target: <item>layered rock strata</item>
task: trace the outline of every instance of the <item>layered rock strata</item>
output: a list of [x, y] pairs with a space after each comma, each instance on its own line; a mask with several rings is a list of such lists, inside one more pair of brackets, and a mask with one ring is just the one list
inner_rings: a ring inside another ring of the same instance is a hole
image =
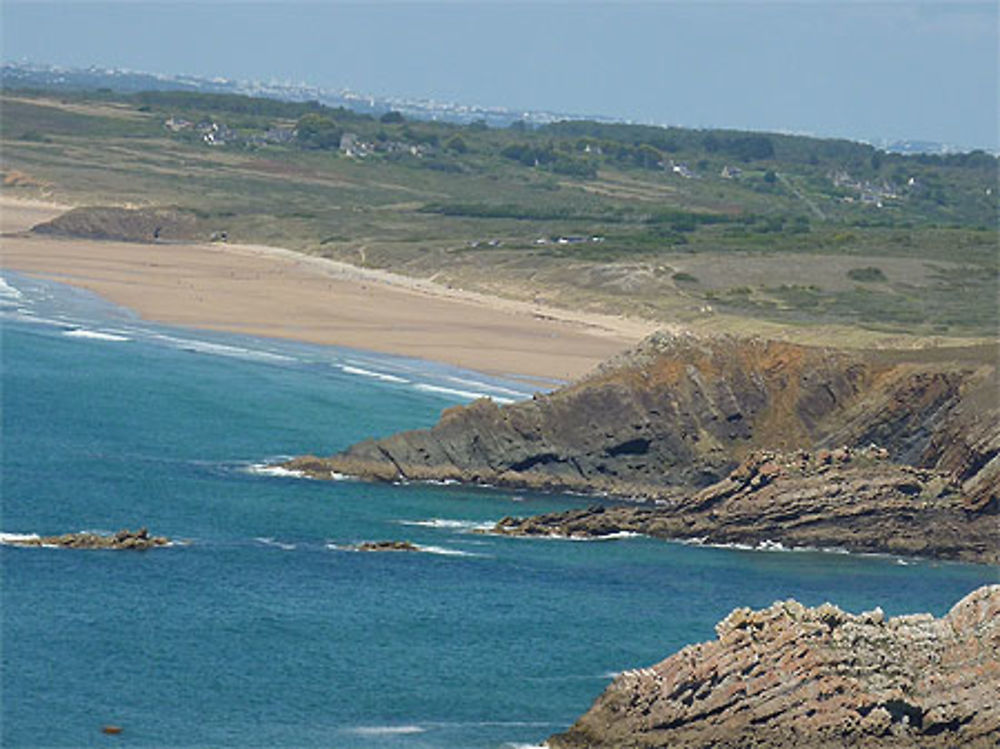
[[[343, 474], [378, 480], [455, 480], [516, 488], [581, 492], [665, 503], [671, 512], [658, 514], [651, 534], [687, 538], [704, 536], [712, 541], [754, 543], [765, 541], [983, 559], [996, 544], [997, 512], [1000, 501], [1000, 419], [996, 345], [944, 350], [850, 352], [726, 336], [707, 338], [659, 333], [578, 382], [532, 400], [500, 407], [488, 399], [446, 410], [434, 427], [361, 442], [329, 458], [303, 456], [283, 466], [320, 479]], [[772, 478], [765, 460], [746, 482], [742, 476], [762, 454], [845, 449], [855, 453], [873, 443], [881, 447], [885, 461], [838, 465], [832, 474], [786, 465]], [[885, 521], [884, 532], [871, 526]]]
[[[613, 360], [579, 382], [531, 400], [502, 407], [487, 399], [446, 410], [435, 427], [362, 442], [330, 458], [301, 457], [286, 465], [317, 478], [329, 478], [332, 472], [382, 480], [453, 479], [522, 488], [581, 491], [650, 498], [670, 496], [675, 488], [704, 487], [722, 479], [754, 449], [790, 450], [865, 446], [873, 442], [888, 449], [892, 461], [931, 468], [943, 461], [973, 479], [980, 475], [984, 458], [994, 478], [969, 486], [987, 501], [996, 494], [1000, 432], [997, 426], [996, 349], [982, 349], [971, 356], [944, 361], [916, 352], [851, 353], [771, 341], [655, 334], [629, 355]], [[968, 429], [978, 417], [982, 433], [977, 438]], [[983, 403], [965, 406], [972, 394], [979, 394]]]
[[79, 549], [132, 550], [145, 550], [169, 545], [171, 540], [162, 536], [152, 536], [144, 526], [137, 531], [123, 529], [112, 535], [105, 535], [83, 532], [41, 537], [33, 536], [14, 537], [5, 542], [11, 545], [35, 547], [59, 547]]
[[699, 492], [672, 501], [621, 506], [601, 506], [525, 518], [506, 517], [494, 526], [494, 533], [527, 536], [602, 537], [628, 532], [670, 539], [691, 539], [710, 544], [737, 544], [761, 547], [777, 544], [787, 547], [837, 548], [857, 552], [879, 552], [1000, 564], [1000, 517], [993, 506], [985, 506], [963, 493], [963, 482], [956, 474], [889, 463], [884, 448], [857, 450], [842, 448], [832, 451], [777, 453], [764, 450], [753, 453], [724, 480]]
[[687, 647], [653, 667], [622, 673], [570, 729], [547, 740], [550, 749], [634, 749], [706, 747], [721, 749], [740, 747], [996, 747], [1000, 741], [1000, 586], [985, 586], [968, 595], [939, 620], [927, 614], [885, 618], [879, 609], [855, 616], [829, 604], [809, 609], [794, 601], [779, 602], [764, 610], [737, 609], [716, 626], [717, 640]]

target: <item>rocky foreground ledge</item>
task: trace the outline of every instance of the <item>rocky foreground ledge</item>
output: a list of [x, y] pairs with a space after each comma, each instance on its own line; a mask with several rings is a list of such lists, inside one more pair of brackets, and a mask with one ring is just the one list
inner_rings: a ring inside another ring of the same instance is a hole
[[79, 549], [134, 550], [145, 550], [170, 545], [170, 538], [150, 535], [147, 528], [143, 527], [136, 531], [125, 529], [111, 535], [104, 535], [84, 532], [70, 533], [54, 536], [20, 536], [7, 538], [4, 542], [10, 545], [29, 547], [59, 547]]
[[741, 747], [996, 747], [1000, 741], [1000, 585], [982, 587], [964, 598], [939, 620], [927, 614], [885, 619], [880, 609], [854, 616], [828, 604], [809, 609], [794, 601], [777, 603], [764, 610], [737, 609], [716, 626], [718, 640], [690, 646], [652, 667], [621, 674], [569, 730], [548, 739], [550, 749], [635, 749], [703, 747], [722, 749]]

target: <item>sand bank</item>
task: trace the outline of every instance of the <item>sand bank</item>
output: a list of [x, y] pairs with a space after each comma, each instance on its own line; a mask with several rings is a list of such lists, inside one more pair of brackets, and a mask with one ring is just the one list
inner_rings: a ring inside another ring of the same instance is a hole
[[[352, 347], [437, 361], [495, 374], [514, 374], [571, 380], [655, 329], [649, 322], [574, 312], [464, 292], [425, 281], [263, 246], [214, 244], [148, 244], [56, 238], [10, 233], [3, 237], [1, 267], [84, 287], [155, 322]], [[0, 199], [0, 230], [16, 233], [57, 214], [65, 207]]]

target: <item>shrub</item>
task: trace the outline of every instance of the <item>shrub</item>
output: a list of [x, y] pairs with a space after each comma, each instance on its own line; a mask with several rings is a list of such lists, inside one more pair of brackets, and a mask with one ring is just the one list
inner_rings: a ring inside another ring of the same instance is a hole
[[847, 277], [852, 280], [859, 282], [886, 282], [887, 278], [881, 269], [873, 266], [850, 269], [847, 273]]

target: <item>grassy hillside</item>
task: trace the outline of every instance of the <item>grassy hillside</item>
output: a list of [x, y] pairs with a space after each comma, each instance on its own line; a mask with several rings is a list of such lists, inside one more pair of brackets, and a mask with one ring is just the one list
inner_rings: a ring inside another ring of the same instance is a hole
[[853, 142], [773, 134], [565, 122], [534, 130], [408, 121], [392, 113], [379, 119], [313, 103], [292, 103], [230, 95], [177, 92], [55, 94], [36, 91], [5, 91], [1, 101], [2, 167], [5, 190], [28, 196], [49, 195], [79, 204], [172, 206], [191, 213], [202, 236], [224, 231], [232, 241], [264, 242], [508, 296], [723, 329], [800, 331], [800, 337], [861, 330], [940, 336], [995, 336], [997, 328], [997, 159], [981, 152], [946, 156], [901, 156]]

